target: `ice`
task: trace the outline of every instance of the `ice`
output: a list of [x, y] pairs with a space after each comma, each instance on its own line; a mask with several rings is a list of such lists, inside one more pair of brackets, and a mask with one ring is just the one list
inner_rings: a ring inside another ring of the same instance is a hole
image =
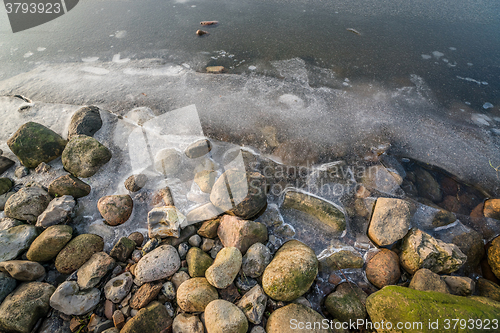
[[46, 50], [46, 48], [44, 47], [38, 47], [37, 50], [38, 52], [42, 52]]
[[257, 69], [257, 67], [252, 65], [247, 68], [252, 71], [253, 71]]
[[485, 126], [489, 126], [490, 124], [491, 118], [483, 114], [482, 114], [475, 113], [471, 115], [471, 120], [476, 124], [480, 126], [485, 125]]
[[444, 53], [437, 51], [433, 51], [432, 54], [435, 58], [439, 59], [440, 57], [444, 56]]
[[85, 57], [87, 58], [82, 58], [82, 61], [85, 62], [95, 62], [100, 58], [98, 57]]
[[453, 51], [458, 50], [454, 47], [449, 47], [449, 50]]
[[127, 31], [123, 30], [118, 31], [116, 32], [114, 37], [118, 38], [119, 39], [125, 38], [127, 35]]
[[483, 104], [483, 108], [486, 109], [492, 108], [495, 106], [491, 103], [487, 102]]
[[30, 51], [26, 53], [25, 53], [23, 57], [26, 58], [27, 58], [31, 57], [34, 53]]
[[130, 59], [130, 58], [121, 59], [119, 52], [118, 54], [113, 55], [112, 61], [116, 63], [125, 63], [131, 60]]

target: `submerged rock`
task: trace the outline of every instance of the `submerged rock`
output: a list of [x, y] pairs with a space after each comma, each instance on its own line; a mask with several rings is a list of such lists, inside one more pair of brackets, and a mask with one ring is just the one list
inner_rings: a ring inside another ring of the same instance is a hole
[[99, 112], [99, 108], [95, 106], [86, 106], [77, 110], [73, 115], [69, 126], [68, 135], [68, 140], [77, 135], [86, 135], [92, 137], [102, 126], [102, 120]]
[[76, 205], [76, 201], [71, 196], [67, 195], [63, 195], [52, 200], [47, 207], [43, 213], [38, 216], [36, 226], [42, 227], [46, 228], [50, 226], [64, 223], [68, 220], [74, 209]]
[[500, 220], [500, 199], [489, 199], [484, 202], [483, 213], [485, 217], [487, 217], [495, 219]]
[[125, 188], [131, 192], [137, 192], [142, 189], [145, 185], [148, 179], [146, 175], [142, 174], [137, 174], [139, 175], [132, 175], [125, 180], [124, 184]]
[[401, 275], [398, 255], [394, 252], [390, 250], [381, 248], [380, 251], [375, 254], [371, 258], [367, 263], [365, 271], [368, 281], [378, 288], [382, 288], [388, 285], [395, 284], [397, 283]]
[[207, 139], [203, 139], [195, 142], [191, 144], [186, 148], [185, 153], [187, 157], [192, 159], [204, 156], [210, 152], [212, 148], [212, 146], [209, 140]]
[[214, 185], [217, 174], [215, 171], [209, 170], [203, 170], [197, 173], [196, 173], [194, 177], [194, 181], [198, 186], [202, 192], [206, 193], [210, 193]]
[[32, 223], [36, 222], [39, 215], [42, 214], [49, 204], [52, 199], [50, 195], [43, 189], [37, 186], [23, 188], [9, 198], [5, 205], [5, 214], [9, 217], [21, 220], [28, 221]]
[[368, 230], [368, 236], [373, 240], [376, 245], [381, 246], [390, 245], [404, 237], [408, 231], [410, 226], [411, 218], [410, 210], [411, 206], [409, 202], [400, 199], [386, 198], [378, 198], [375, 205]]
[[128, 220], [132, 213], [133, 207], [133, 202], [132, 198], [128, 195], [108, 195], [100, 198], [97, 204], [98, 209], [102, 217], [105, 219], [106, 223], [112, 226], [116, 226], [124, 223]]
[[335, 232], [342, 233], [346, 227], [346, 223], [344, 213], [337, 207], [331, 203], [324, 200], [318, 197], [305, 193], [294, 190], [289, 190], [285, 193], [283, 204], [282, 203], [283, 208], [291, 208], [302, 211], [315, 217], [330, 228]]
[[320, 253], [319, 265], [320, 263], [320, 269], [328, 271], [344, 269], [349, 268], [363, 268], [364, 261], [360, 253], [351, 247], [346, 247], [333, 251], [333, 253], [322, 255]]
[[154, 159], [154, 164], [155, 170], [159, 172], [165, 176], [170, 176], [174, 175], [178, 173], [181, 167], [182, 160], [181, 153], [177, 149], [171, 148], [167, 148], [169, 149], [164, 149], [159, 151], [156, 155]]
[[50, 162], [61, 155], [67, 143], [61, 136], [43, 125], [33, 122], [28, 122], [23, 125], [17, 130], [7, 142], [8, 145], [11, 150], [19, 159], [23, 165], [29, 168], [35, 168], [42, 162]]
[[211, 203], [206, 203], [189, 211], [186, 216], [187, 222], [189, 224], [206, 221], [199, 229], [198, 234], [204, 237], [213, 238], [217, 236], [217, 230], [220, 220], [216, 217], [224, 212], [219, 210]]
[[28, 260], [40, 262], [48, 261], [54, 258], [71, 239], [73, 230], [72, 227], [65, 225], [57, 225], [46, 228], [33, 242], [26, 255]]
[[79, 179], [71, 175], [65, 175], [56, 179], [49, 184], [49, 193], [53, 196], [59, 196], [70, 195], [76, 199], [87, 196], [91, 192], [91, 187], [87, 184]]
[[339, 285], [334, 292], [328, 295], [325, 300], [325, 307], [332, 316], [342, 322], [348, 322], [352, 321], [363, 320], [366, 318], [367, 314], [365, 306], [367, 296], [363, 290], [356, 285], [349, 282], [346, 282]]
[[284, 244], [276, 253], [274, 258], [264, 271], [262, 279], [262, 285], [267, 295], [276, 300], [285, 301], [291, 301], [303, 295], [311, 286], [318, 273], [318, 261], [313, 250], [304, 244], [296, 240], [291, 240]]
[[59, 285], [50, 298], [50, 306], [55, 309], [67, 315], [83, 315], [96, 307], [100, 299], [100, 291], [95, 288], [85, 291], [81, 291], [76, 281], [66, 281]]
[[442, 197], [442, 192], [439, 183], [435, 179], [429, 172], [422, 168], [418, 168], [415, 172], [416, 178], [416, 183], [419, 195], [423, 197], [433, 201], [433, 202], [437, 202], [441, 201]]
[[98, 170], [110, 160], [112, 156], [110, 150], [95, 139], [91, 137], [83, 135], [77, 135], [70, 140], [62, 154], [62, 161], [65, 169], [76, 177], [81, 177], [85, 178], [93, 176]]
[[3, 244], [0, 247], [0, 262], [14, 259], [29, 248], [31, 244], [39, 234], [38, 228], [34, 226], [30, 225], [19, 225], [6, 230], [0, 231], [0, 244]]

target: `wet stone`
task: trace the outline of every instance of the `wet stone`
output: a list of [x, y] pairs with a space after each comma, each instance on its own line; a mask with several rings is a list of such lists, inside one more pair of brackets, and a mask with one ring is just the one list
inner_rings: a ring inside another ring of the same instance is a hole
[[202, 192], [206, 193], [210, 193], [213, 186], [214, 185], [217, 174], [215, 171], [209, 170], [203, 170], [195, 174], [194, 181], [198, 186]]
[[83, 135], [77, 135], [72, 138], [67, 145], [62, 154], [62, 161], [65, 169], [75, 176], [85, 178], [93, 176], [97, 171], [111, 159], [111, 154], [110, 150], [95, 139], [91, 137]]
[[335, 270], [351, 268], [363, 268], [364, 261], [360, 253], [351, 247], [348, 247], [343, 249], [337, 250], [330, 254], [331, 255], [320, 256], [319, 261], [320, 269], [328, 271]]
[[487, 217], [495, 219], [500, 220], [500, 199], [489, 199], [484, 202], [483, 213], [485, 217]]
[[49, 184], [49, 193], [53, 196], [59, 196], [70, 195], [76, 199], [87, 196], [91, 191], [91, 187], [87, 184], [79, 179], [71, 175], [65, 175], [56, 179]]
[[55, 198], [52, 200], [42, 214], [38, 216], [36, 226], [46, 228], [53, 225], [62, 224], [68, 221], [76, 205], [76, 201], [71, 196], [67, 195], [63, 195], [63, 196]]
[[132, 213], [133, 207], [133, 202], [132, 198], [128, 195], [111, 195], [100, 198], [97, 204], [101, 216], [105, 219], [106, 223], [112, 226], [116, 226], [125, 223], [129, 218]]
[[86, 106], [77, 110], [73, 115], [69, 126], [68, 135], [68, 140], [77, 135], [84, 135], [92, 137], [102, 126], [102, 120], [100, 116], [99, 108], [95, 106]]
[[154, 164], [155, 170], [159, 172], [165, 176], [172, 176], [179, 172], [181, 167], [182, 161], [181, 153], [177, 150], [172, 148], [167, 148], [169, 149], [164, 149], [159, 151], [156, 155], [154, 159]]
[[145, 185], [147, 181], [147, 176], [143, 174], [139, 174], [137, 175], [133, 175], [129, 177], [126, 179], [124, 184], [126, 189], [130, 191], [131, 192], [137, 192], [141, 190]]
[[[203, 224], [201, 229], [202, 234], [201, 235], [209, 233], [213, 234], [213, 223], [219, 223], [219, 219], [216, 217], [222, 213], [220, 210], [211, 203], [207, 203], [193, 209], [187, 213], [186, 218], [188, 223], [191, 224], [205, 221], [212, 223], [204, 227], [205, 223]], [[212, 238], [216, 236], [216, 229], [215, 231], [215, 235], [212, 237], [205, 236], [205, 237]]]
[[187, 157], [192, 159], [196, 158], [201, 157], [207, 154], [211, 151], [212, 146], [209, 140], [207, 139], [203, 139], [195, 142], [191, 144], [186, 148], [185, 153]]

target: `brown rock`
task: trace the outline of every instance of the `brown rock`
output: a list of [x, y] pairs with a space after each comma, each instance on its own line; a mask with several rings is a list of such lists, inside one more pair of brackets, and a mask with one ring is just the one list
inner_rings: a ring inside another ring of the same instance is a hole
[[483, 278], [479, 278], [476, 284], [476, 291], [477, 289], [479, 295], [485, 297], [487, 297], [494, 300], [498, 302], [500, 302], [500, 286], [497, 284]]
[[132, 212], [133, 208], [133, 202], [132, 198], [128, 195], [111, 195], [100, 198], [98, 202], [98, 209], [100, 213], [105, 220], [109, 225], [114, 226], [122, 224], [128, 220]]
[[410, 226], [411, 216], [410, 210], [412, 205], [408, 202], [400, 199], [388, 198], [378, 198], [372, 215], [368, 231], [368, 236], [379, 246], [389, 245], [403, 238], [406, 234]]
[[448, 287], [445, 281], [443, 281], [439, 275], [425, 268], [423, 268], [416, 271], [410, 283], [409, 288], [422, 291], [432, 291], [444, 293], [449, 293]]
[[217, 232], [220, 240], [225, 247], [235, 247], [239, 249], [242, 254], [246, 253], [249, 247], [258, 242], [266, 244], [268, 238], [267, 227], [261, 223], [257, 222], [244, 220], [235, 216], [229, 215], [223, 215]]
[[220, 298], [229, 302], [233, 303], [237, 300], [241, 298], [241, 296], [239, 292], [238, 293], [238, 289], [233, 283], [224, 289], [219, 289]]
[[390, 250], [386, 249], [382, 249], [374, 255], [368, 262], [366, 266], [366, 274], [367, 278], [372, 284], [381, 289], [385, 286], [397, 283], [400, 277], [399, 257], [396, 253]]
[[487, 252], [488, 262], [492, 270], [496, 277], [500, 279], [500, 236], [493, 240]]
[[218, 294], [216, 289], [204, 278], [193, 278], [186, 281], [180, 285], [177, 291], [177, 303], [182, 310], [188, 312], [203, 312], [208, 304], [212, 301], [218, 299]]
[[147, 181], [147, 176], [143, 174], [138, 174], [140, 175], [132, 175], [125, 180], [124, 184], [126, 189], [130, 191], [131, 192], [137, 192], [142, 189], [145, 185]]
[[115, 310], [112, 316], [113, 322], [116, 328], [121, 329], [125, 324], [125, 318], [121, 310]]
[[71, 175], [65, 175], [58, 178], [51, 182], [48, 189], [49, 193], [53, 196], [57, 196], [70, 195], [76, 199], [87, 196], [91, 191], [91, 186], [87, 184], [79, 179]]
[[500, 199], [489, 199], [484, 202], [484, 206], [483, 211], [484, 216], [487, 217], [495, 219], [500, 220]]
[[473, 218], [483, 218], [484, 216], [483, 212], [484, 204], [485, 203], [480, 203], [472, 210], [470, 216]]
[[22, 281], [32, 281], [44, 275], [45, 271], [44, 267], [39, 263], [26, 260], [12, 260], [8, 261], [0, 262], [0, 271], [8, 273], [12, 277], [17, 280]]
[[136, 309], [140, 309], [146, 306], [153, 300], [157, 297], [162, 287], [162, 282], [152, 282], [148, 283], [142, 285], [139, 289], [132, 297], [129, 304], [131, 308]]
[[104, 305], [104, 311], [105, 317], [109, 320], [111, 320], [115, 311], [115, 304], [109, 300], [107, 298]]
[[217, 235], [217, 231], [220, 224], [221, 218], [218, 218], [203, 222], [202, 226], [201, 226], [197, 232], [200, 236], [211, 239], [216, 237]]
[[127, 237], [132, 240], [136, 243], [137, 248], [138, 246], [139, 248], [142, 244], [144, 240], [144, 237], [142, 233], [138, 232], [133, 232]]

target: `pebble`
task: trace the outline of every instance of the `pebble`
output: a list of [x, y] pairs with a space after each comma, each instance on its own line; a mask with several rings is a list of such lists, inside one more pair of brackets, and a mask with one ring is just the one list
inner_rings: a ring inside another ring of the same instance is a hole
[[142, 257], [137, 264], [135, 271], [136, 279], [141, 283], [143, 283], [160, 280], [172, 276], [180, 267], [180, 258], [176, 249], [170, 245], [162, 245]]
[[205, 275], [210, 284], [219, 289], [223, 289], [227, 287], [233, 282], [237, 275], [241, 267], [242, 261], [242, 257], [241, 253], [237, 248], [233, 247], [225, 247], [218, 253], [213, 264], [206, 270]]
[[10, 261], [0, 262], [0, 271], [8, 273], [11, 277], [17, 280], [22, 281], [32, 281], [37, 279], [41, 277], [45, 274], [45, 268], [38, 263], [26, 260], [12, 260]]
[[188, 241], [191, 246], [195, 247], [199, 247], [201, 243], [201, 237], [198, 235], [194, 235], [190, 237]]
[[133, 277], [131, 273], [126, 272], [108, 281], [104, 287], [104, 291], [106, 299], [108, 299], [114, 303], [120, 303], [129, 293], [133, 283]]
[[190, 279], [182, 283], [177, 290], [177, 304], [183, 311], [190, 312], [203, 312], [208, 304], [212, 301], [218, 299], [218, 294], [216, 289], [204, 278], [199, 277]]
[[50, 306], [55, 309], [67, 315], [83, 315], [96, 307], [100, 299], [100, 291], [95, 288], [85, 291], [81, 291], [76, 281], [66, 281], [59, 285], [55, 292], [54, 292], [50, 298]]

